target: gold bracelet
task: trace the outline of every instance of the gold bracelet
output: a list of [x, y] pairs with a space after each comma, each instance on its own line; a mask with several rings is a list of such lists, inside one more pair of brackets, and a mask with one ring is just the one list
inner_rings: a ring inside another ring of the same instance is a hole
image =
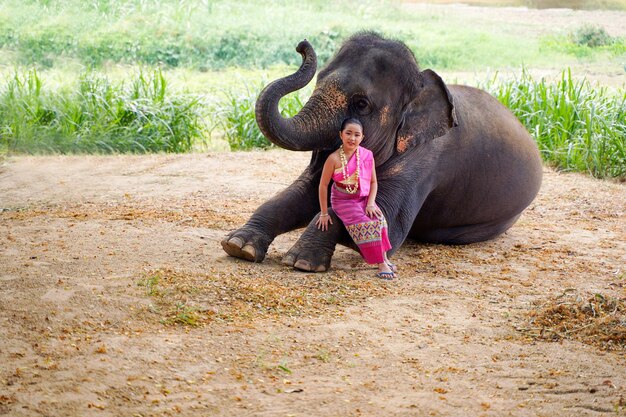
[[322, 213], [321, 212], [320, 217], [327, 217], [330, 215], [328, 213], [324, 214]]

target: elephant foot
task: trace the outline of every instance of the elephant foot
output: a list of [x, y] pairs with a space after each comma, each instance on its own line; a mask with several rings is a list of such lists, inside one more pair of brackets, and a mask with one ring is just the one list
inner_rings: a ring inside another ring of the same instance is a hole
[[272, 239], [267, 238], [264, 234], [244, 226], [244, 227], [233, 232], [226, 236], [221, 242], [223, 249], [228, 255], [253, 262], [262, 262], [265, 257], [267, 250]]
[[304, 250], [297, 242], [287, 253], [282, 259], [282, 263], [286, 265], [291, 266], [299, 270], [310, 272], [323, 272], [328, 270], [330, 266], [333, 249], [329, 250]]

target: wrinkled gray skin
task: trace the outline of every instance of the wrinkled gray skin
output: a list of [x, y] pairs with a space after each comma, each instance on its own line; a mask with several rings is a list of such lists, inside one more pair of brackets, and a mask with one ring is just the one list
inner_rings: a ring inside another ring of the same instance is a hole
[[337, 243], [356, 248], [338, 217], [330, 210], [333, 222], [328, 231], [319, 231], [315, 225], [319, 212], [318, 188], [323, 165], [328, 155], [340, 145], [338, 134], [341, 121], [348, 116], [357, 116], [364, 125], [364, 139], [361, 145], [374, 152], [379, 188], [376, 200], [388, 221], [392, 253], [409, 237], [420, 241], [454, 244], [463, 244], [482, 241], [495, 237], [507, 230], [536, 196], [541, 185], [542, 165], [537, 147], [526, 130], [510, 111], [484, 91], [461, 85], [446, 86], [439, 76], [431, 70], [420, 71], [413, 55], [403, 43], [384, 39], [374, 33], [364, 33], [348, 39], [327, 66], [319, 72], [316, 87], [310, 99], [296, 116], [290, 119], [282, 118], [277, 107], [280, 98], [305, 86], [315, 76], [316, 56], [310, 44], [305, 40], [296, 47], [304, 60], [297, 72], [269, 84], [259, 96], [256, 106], [257, 122], [265, 136], [278, 146], [295, 151], [312, 151], [311, 163], [292, 185], [259, 207], [244, 226], [228, 234], [222, 242], [223, 249], [230, 255], [259, 263], [264, 259], [269, 245], [277, 235], [306, 226], [305, 232], [284, 257], [283, 262], [305, 271], [326, 271]]

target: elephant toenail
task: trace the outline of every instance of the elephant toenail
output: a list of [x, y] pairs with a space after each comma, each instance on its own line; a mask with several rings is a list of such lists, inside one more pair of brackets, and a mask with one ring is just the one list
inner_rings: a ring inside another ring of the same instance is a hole
[[320, 265], [314, 270], [317, 272], [325, 272], [327, 269], [328, 268], [324, 265]]
[[293, 266], [298, 269], [305, 271], [311, 271], [312, 268], [311, 267], [310, 262], [303, 260], [298, 260]]
[[232, 246], [237, 246], [235, 247], [241, 248], [243, 247], [245, 242], [241, 238], [237, 237], [232, 237], [232, 238], [228, 240], [228, 244]]
[[242, 252], [250, 256], [248, 258], [254, 260], [256, 256], [256, 251], [254, 247], [250, 245], [246, 245], [242, 247]]

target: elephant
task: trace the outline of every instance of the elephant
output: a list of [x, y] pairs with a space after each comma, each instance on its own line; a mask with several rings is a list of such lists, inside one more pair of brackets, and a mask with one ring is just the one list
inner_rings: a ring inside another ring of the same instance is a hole
[[319, 272], [328, 270], [337, 243], [358, 250], [331, 206], [329, 212], [334, 223], [323, 232], [315, 226], [319, 213], [318, 188], [323, 165], [328, 155], [340, 146], [339, 129], [344, 118], [357, 117], [363, 124], [364, 138], [361, 145], [373, 152], [378, 180], [377, 204], [387, 220], [392, 255], [407, 238], [423, 242], [460, 245], [489, 240], [501, 234], [511, 227], [536, 196], [541, 184], [543, 169], [538, 147], [526, 129], [508, 109], [485, 91], [465, 85], [446, 85], [440, 76], [430, 69], [421, 70], [413, 53], [404, 43], [369, 31], [349, 37], [319, 73], [312, 95], [295, 116], [287, 118], [281, 116], [277, 103], [282, 97], [307, 85], [315, 75], [317, 64], [315, 50], [305, 38], [296, 48], [303, 62], [295, 73], [272, 82], [263, 89], [256, 102], [256, 119], [261, 132], [273, 143], [287, 150], [312, 152], [310, 163], [292, 184], [259, 207], [242, 227], [229, 233], [221, 242], [226, 254], [254, 262], [263, 262], [271, 241], [280, 234], [306, 227], [299, 239], [282, 259], [283, 263], [304, 271]]

